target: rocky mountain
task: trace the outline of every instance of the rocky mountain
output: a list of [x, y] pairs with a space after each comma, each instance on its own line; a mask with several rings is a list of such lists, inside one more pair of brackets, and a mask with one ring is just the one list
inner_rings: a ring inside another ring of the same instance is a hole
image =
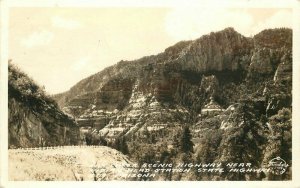
[[[292, 61], [292, 31], [288, 29], [275, 29], [265, 30], [251, 38], [244, 37], [232, 28], [228, 28], [222, 31], [203, 36], [196, 40], [180, 42], [168, 48], [164, 52], [157, 55], [146, 57], [133, 61], [123, 61], [81, 81], [67, 92], [54, 96], [62, 109], [77, 118], [82, 119], [94, 119], [94, 124], [101, 127], [111, 125], [117, 121], [130, 122], [134, 125], [139, 122], [132, 123], [134, 119], [145, 119], [143, 116], [156, 109], [164, 114], [163, 110], [177, 109], [180, 118], [186, 118], [190, 119], [189, 115], [198, 115], [202, 107], [209, 102], [211, 95], [224, 108], [237, 101], [240, 97], [239, 91], [232, 92], [230, 97], [228, 94], [232, 89], [246, 86], [247, 93], [251, 94], [255, 92], [262, 95], [267, 81], [273, 81], [284, 80], [291, 81]], [[176, 112], [166, 112], [170, 115], [175, 116]], [[163, 114], [149, 117], [163, 116]], [[263, 84], [257, 84], [258, 80]], [[105, 117], [107, 120], [99, 120]]]
[[9, 75], [8, 80], [8, 130], [9, 148], [22, 147], [52, 146], [59, 145], [64, 145], [77, 144], [79, 139], [79, 129], [75, 122], [62, 112], [58, 107], [56, 102], [48, 96], [45, 93], [42, 88], [37, 85], [37, 84], [18, 68], [10, 62], [9, 64], [8, 71]]
[[[221, 31], [211, 33], [192, 41], [182, 41], [166, 49], [162, 53], [132, 61], [121, 61], [110, 67], [79, 82], [68, 91], [54, 97], [63, 111], [75, 118], [80, 127], [91, 127], [93, 134], [112, 142], [118, 138], [125, 137], [129, 144], [129, 149], [133, 152], [132, 156], [139, 160], [141, 156], [138, 151], [145, 152], [145, 148], [149, 147], [160, 153], [162, 147], [174, 148], [174, 139], [185, 125], [190, 127], [195, 151], [195, 158], [200, 161], [228, 161], [232, 160], [251, 161], [258, 166], [262, 166], [264, 160], [270, 159], [281, 153], [266, 149], [267, 144], [278, 129], [275, 119], [283, 118], [288, 128], [291, 119], [292, 85], [292, 30], [287, 28], [271, 29], [264, 30], [253, 37], [246, 37], [238, 33], [232, 28], [227, 28]], [[242, 145], [248, 150], [252, 157], [245, 157], [240, 149], [235, 147]], [[249, 177], [239, 176], [239, 179], [260, 179], [264, 177], [254, 175]], [[284, 138], [291, 129], [285, 129], [279, 135]], [[236, 179], [229, 174], [217, 178], [226, 179]], [[290, 146], [289, 137], [279, 144]], [[196, 178], [211, 180], [215, 178], [208, 175]], [[283, 154], [290, 163], [290, 154], [287, 152]], [[237, 158], [230, 158], [230, 153], [236, 153]], [[206, 153], [205, 156], [198, 156], [197, 152]], [[182, 179], [190, 179], [190, 177], [178, 177]]]

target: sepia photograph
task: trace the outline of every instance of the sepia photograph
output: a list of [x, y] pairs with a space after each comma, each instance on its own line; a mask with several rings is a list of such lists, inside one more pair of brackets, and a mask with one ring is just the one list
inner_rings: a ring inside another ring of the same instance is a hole
[[182, 6], [62, 6], [7, 6], [7, 60], [1, 67], [7, 69], [7, 114], [1, 138], [4, 134], [8, 145], [4, 147], [7, 158], [7, 181], [165, 181], [210, 181], [237, 181], [292, 182], [293, 173], [298, 173], [296, 168], [292, 173], [294, 161], [292, 148], [298, 145], [292, 144], [293, 100], [293, 55], [297, 52], [293, 50], [295, 8], [288, 6], [224, 6], [197, 4], [186, 4]]

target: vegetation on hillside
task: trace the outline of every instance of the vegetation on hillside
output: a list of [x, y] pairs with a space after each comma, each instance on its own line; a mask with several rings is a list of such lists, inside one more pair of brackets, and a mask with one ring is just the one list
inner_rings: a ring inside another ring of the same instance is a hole
[[16, 66], [9, 62], [8, 67], [8, 103], [9, 115], [8, 119], [9, 125], [8, 124], [9, 136], [9, 148], [22, 147], [52, 146], [59, 145], [77, 144], [78, 142], [79, 130], [74, 121], [60, 110], [56, 102], [45, 92], [44, 88], [35, 83], [28, 75], [23, 72]]

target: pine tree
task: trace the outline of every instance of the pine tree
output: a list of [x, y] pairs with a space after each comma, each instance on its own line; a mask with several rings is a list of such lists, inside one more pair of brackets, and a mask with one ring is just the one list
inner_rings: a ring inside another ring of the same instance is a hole
[[113, 148], [121, 152], [125, 155], [128, 155], [129, 153], [129, 151], [127, 141], [125, 137], [126, 136], [123, 136], [116, 138], [113, 145]]
[[126, 137], [123, 136], [121, 139], [121, 146], [120, 150], [123, 154], [128, 155], [129, 153], [128, 145], [127, 144]]
[[184, 153], [191, 153], [189, 152], [193, 153], [193, 148], [194, 144], [191, 139], [192, 139], [192, 136], [190, 130], [188, 126], [184, 126], [180, 140], [180, 151]]
[[[222, 162], [224, 163], [233, 161], [237, 163], [251, 163], [253, 167], [259, 168], [261, 165], [261, 156], [262, 152], [260, 147], [265, 141], [262, 135], [262, 126], [257, 121], [261, 118], [256, 115], [255, 101], [254, 103], [250, 98], [249, 100], [243, 100], [239, 106], [236, 110], [232, 115], [232, 127], [226, 130], [223, 135], [223, 138], [220, 145], [219, 150], [218, 162]], [[223, 173], [222, 175], [225, 180], [246, 180], [245, 173], [238, 173], [234, 174], [230, 173]], [[247, 178], [254, 179], [259, 178], [254, 175], [250, 174]]]
[[[156, 161], [156, 156], [155, 158], [156, 153], [153, 147], [154, 146], [148, 145], [143, 145], [141, 148], [139, 155], [138, 160], [138, 168], [141, 169], [145, 169], [141, 166], [146, 163], [150, 164], [154, 164]], [[154, 179], [149, 177], [145, 177], [141, 176], [143, 177], [137, 177], [136, 180], [140, 180], [147, 181], [145, 180], [150, 180]], [[154, 168], [149, 167], [150, 171], [149, 173], [152, 173], [153, 169]], [[138, 172], [143, 175], [143, 174], [148, 173], [143, 171], [142, 171]]]
[[108, 144], [107, 140], [104, 138], [100, 136], [99, 139], [99, 145], [107, 146]]
[[121, 150], [121, 141], [119, 137], [118, 137], [116, 138], [115, 139], [115, 140], [113, 144], [113, 148], [119, 151]]
[[[287, 163], [287, 164], [291, 165], [292, 160], [292, 155], [291, 150], [292, 146], [291, 119], [292, 115], [290, 110], [286, 108], [281, 109], [283, 110], [279, 110], [277, 114], [270, 117], [269, 120], [271, 128], [271, 134], [269, 138], [265, 152], [264, 159], [264, 164], [268, 166], [268, 162], [274, 158], [279, 157], [283, 158]], [[281, 175], [267, 174], [267, 178], [270, 180], [283, 180], [289, 178], [291, 176], [289, 171]]]
[[89, 132], [85, 134], [85, 140], [87, 145], [92, 145], [93, 141], [93, 137], [91, 133]]

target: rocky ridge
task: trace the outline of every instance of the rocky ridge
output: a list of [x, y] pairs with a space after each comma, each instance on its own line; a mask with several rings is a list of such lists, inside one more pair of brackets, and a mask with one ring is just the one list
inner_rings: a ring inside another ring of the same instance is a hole
[[98, 134], [110, 139], [122, 135], [139, 135], [145, 129], [156, 132], [158, 139], [162, 139], [163, 132], [167, 132], [169, 138], [173, 137], [175, 128], [187, 124], [197, 125], [197, 121], [202, 121], [201, 110], [213, 98], [222, 108], [226, 109], [246, 97], [252, 97], [264, 114], [269, 117], [284, 107], [291, 107], [292, 57], [292, 30], [283, 28], [263, 30], [252, 38], [243, 36], [230, 27], [220, 31], [211, 33], [193, 41], [186, 41], [180, 42], [168, 48], [162, 53], [132, 61], [123, 61], [81, 81], [66, 92], [55, 96], [56, 101], [63, 110], [74, 117], [83, 126], [90, 126], [97, 130]]

